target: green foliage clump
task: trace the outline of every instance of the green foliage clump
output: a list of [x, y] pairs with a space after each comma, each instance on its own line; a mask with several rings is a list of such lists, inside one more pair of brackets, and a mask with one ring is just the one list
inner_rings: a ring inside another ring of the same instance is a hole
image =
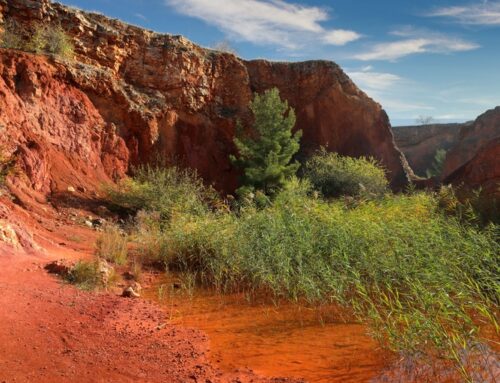
[[266, 194], [273, 194], [283, 186], [287, 179], [295, 174], [300, 166], [297, 162], [291, 163], [292, 157], [296, 154], [300, 147], [299, 143], [302, 131], [292, 133], [296, 120], [294, 110], [288, 106], [287, 101], [282, 101], [278, 91], [275, 87], [261, 95], [256, 94], [250, 104], [250, 108], [254, 116], [253, 131], [245, 133], [239, 123], [237, 135], [234, 141], [238, 151], [238, 157], [232, 156], [230, 160], [244, 172], [242, 186], [237, 194], [243, 195], [256, 189], [261, 190]]
[[106, 225], [102, 233], [98, 238], [96, 242], [96, 256], [119, 265], [124, 265], [127, 261], [128, 252], [127, 247], [128, 241], [127, 236], [123, 234], [119, 227], [113, 225]]
[[74, 56], [74, 46], [72, 40], [60, 25], [55, 26], [46, 24], [41, 24], [35, 25], [33, 33], [30, 34], [30, 38], [26, 41], [22, 36], [27, 34], [25, 30], [18, 26], [13, 20], [7, 20], [2, 27], [3, 30], [0, 35], [0, 47], [34, 52], [38, 54], [47, 53], [55, 55], [65, 59], [72, 59]]
[[72, 59], [74, 55], [74, 47], [71, 39], [60, 25], [56, 26], [40, 24], [36, 26], [31, 38], [27, 45], [27, 49], [38, 54], [45, 53], [53, 54], [66, 59]]
[[342, 156], [336, 153], [328, 153], [323, 147], [305, 163], [304, 170], [305, 177], [309, 179], [316, 190], [320, 191], [325, 197], [337, 197], [343, 195], [358, 197], [379, 196], [386, 192], [388, 188], [388, 182], [383, 168], [372, 158], [355, 158]]
[[1, 27], [3, 31], [0, 34], [0, 47], [10, 49], [17, 49], [19, 50], [24, 49], [25, 44], [22, 38], [21, 30], [20, 29], [15, 22], [11, 20], [7, 20]]
[[107, 191], [110, 199], [114, 204], [136, 213], [141, 210], [158, 214], [161, 222], [168, 222], [172, 216], [177, 214], [200, 215], [210, 210], [208, 204], [214, 202], [217, 198], [216, 192], [211, 188], [205, 187], [202, 181], [193, 170], [174, 167], [163, 168], [146, 165], [135, 169], [134, 179], [126, 179], [115, 189], [111, 189]]
[[438, 205], [445, 215], [454, 216], [462, 222], [469, 224], [486, 226], [491, 223], [500, 224], [500, 203], [499, 199], [491, 195], [485, 195], [481, 189], [473, 190], [461, 187], [454, 187], [451, 185], [442, 185], [437, 193]]
[[386, 196], [378, 200], [361, 202], [348, 208], [342, 200], [325, 201], [311, 197], [311, 188], [307, 181], [292, 180], [268, 208], [260, 209], [246, 207], [238, 213], [210, 214], [195, 220], [185, 217], [176, 217], [164, 233], [166, 263], [182, 270], [196, 273], [201, 281], [224, 291], [242, 290], [268, 292], [278, 297], [294, 300], [305, 299], [312, 303], [332, 302], [351, 309], [362, 320], [371, 324], [375, 335], [391, 349], [406, 352], [428, 352], [433, 349], [452, 358], [458, 350], [475, 341], [479, 331], [471, 315], [476, 315], [498, 326], [493, 312], [500, 301], [500, 246], [494, 239], [499, 227], [494, 226], [482, 231], [441, 213], [434, 195], [422, 193], [412, 195]]
[[76, 263], [76, 265], [72, 267], [70, 271], [65, 277], [68, 282], [75, 285], [82, 290], [89, 290], [103, 289], [115, 282], [116, 276], [113, 269], [104, 264], [102, 260], [98, 258], [91, 261], [86, 261], [82, 260]]
[[426, 174], [427, 178], [435, 177], [439, 177], [442, 173], [447, 152], [445, 149], [438, 149], [435, 154], [433, 162], [430, 168], [426, 170]]
[[473, 347], [479, 340], [479, 324], [488, 323], [499, 329], [495, 313], [500, 302], [500, 260], [499, 227], [493, 224], [482, 228], [457, 215], [452, 197], [446, 198], [439, 194], [416, 192], [406, 195], [385, 194], [376, 199], [322, 199], [315, 192], [310, 180], [291, 177], [271, 199], [256, 197], [232, 210], [218, 200], [206, 199], [212, 193], [198, 180], [177, 169], [150, 169], [142, 173], [117, 195], [137, 212], [135, 237], [140, 251], [185, 275], [191, 275], [190, 281], [217, 288], [222, 292], [241, 291], [295, 301], [305, 300], [311, 304], [335, 303], [354, 314], [362, 321], [371, 325], [375, 337], [392, 350], [413, 354], [432, 353], [453, 358], [460, 365], [459, 354], [464, 348]]

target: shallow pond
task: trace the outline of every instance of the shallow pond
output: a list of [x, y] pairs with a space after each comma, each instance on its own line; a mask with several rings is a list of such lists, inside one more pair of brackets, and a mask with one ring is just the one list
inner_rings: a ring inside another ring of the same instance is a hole
[[282, 303], [278, 305], [271, 302], [262, 303], [250, 303], [243, 294], [223, 295], [204, 290], [188, 291], [174, 288], [174, 279], [166, 278], [156, 283], [145, 293], [148, 298], [161, 302], [170, 314], [172, 323], [203, 330], [210, 338], [210, 357], [222, 370], [231, 371], [241, 368], [249, 368], [260, 375], [303, 378], [310, 382], [367, 382], [379, 374], [394, 358], [391, 354], [381, 350], [375, 341], [369, 337], [366, 326], [341, 319], [341, 314], [333, 305], [314, 309], [303, 306]]

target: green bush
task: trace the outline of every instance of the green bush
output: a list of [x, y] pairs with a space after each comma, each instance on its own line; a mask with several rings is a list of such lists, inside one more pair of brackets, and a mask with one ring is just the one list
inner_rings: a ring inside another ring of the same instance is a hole
[[302, 131], [291, 132], [297, 122], [293, 108], [289, 108], [287, 101], [281, 101], [278, 89], [272, 88], [261, 95], [256, 94], [250, 105], [250, 109], [253, 113], [254, 118], [253, 129], [249, 132], [244, 131], [240, 123], [238, 123], [237, 135], [234, 142], [238, 150], [238, 157], [230, 156], [231, 162], [243, 170], [242, 187], [236, 192], [242, 197], [256, 190], [260, 190], [268, 195], [272, 195], [283, 187], [288, 178], [295, 175], [299, 167], [299, 163], [291, 160], [300, 148], [299, 142], [302, 135]]
[[127, 261], [127, 249], [128, 239], [116, 225], [105, 225], [103, 232], [98, 238], [96, 242], [96, 256], [119, 265], [124, 265]]
[[157, 213], [161, 224], [169, 221], [173, 215], [179, 214], [190, 215], [202, 215], [210, 210], [209, 204], [217, 204], [218, 198], [217, 194], [212, 188], [206, 187], [194, 171], [175, 167], [162, 168], [146, 165], [136, 169], [133, 179], [127, 179], [120, 183], [117, 189], [110, 188], [106, 191], [111, 201], [116, 205], [136, 213], [141, 210]]
[[25, 48], [25, 45], [22, 36], [21, 30], [15, 22], [11, 20], [7, 20], [1, 27], [3, 31], [0, 34], [0, 47], [10, 49], [16, 49], [20, 50]]
[[493, 195], [485, 195], [481, 189], [473, 190], [463, 187], [457, 187], [450, 185], [445, 185], [440, 187], [437, 193], [438, 207], [447, 215], [452, 216], [467, 224], [486, 226], [491, 223], [496, 224], [500, 224], [500, 200]]
[[38, 54], [43, 53], [50, 53], [66, 59], [72, 59], [74, 55], [74, 48], [71, 37], [69, 37], [61, 26], [44, 25], [40, 24], [36, 26], [31, 38], [27, 45], [27, 49]]
[[428, 178], [441, 176], [441, 174], [443, 170], [444, 164], [446, 157], [447, 151], [444, 149], [438, 149], [435, 154], [433, 162], [430, 168], [426, 170], [426, 177]]
[[[443, 195], [419, 192], [408, 195], [385, 194], [376, 199], [360, 199], [352, 203], [345, 199], [324, 200], [315, 192], [310, 179], [290, 179], [272, 201], [257, 195], [232, 211], [227, 208], [213, 208], [219, 200], [193, 175], [177, 169], [145, 169], [137, 173], [137, 177], [116, 195], [114, 200], [140, 211], [136, 219], [136, 236], [140, 253], [159, 260], [183, 275], [191, 274], [193, 280], [224, 292], [243, 291], [296, 301], [305, 300], [311, 304], [336, 303], [372, 326], [374, 336], [393, 350], [416, 354], [429, 352], [454, 358], [459, 363], [458, 353], [465, 347], [473, 346], [479, 339], [478, 323], [489, 322], [498, 327], [494, 313], [500, 302], [500, 246], [497, 240], [500, 227], [492, 224], [482, 229], [458, 217], [453, 209], [447, 210]], [[383, 175], [380, 169], [368, 160], [371, 169]]]
[[98, 258], [91, 261], [80, 261], [76, 263], [65, 277], [68, 282], [75, 285], [82, 290], [93, 290], [106, 288], [115, 282], [116, 278], [115, 271], [111, 268], [103, 261]]
[[386, 192], [388, 187], [388, 182], [383, 168], [372, 158], [359, 158], [345, 157], [335, 153], [328, 153], [325, 149], [321, 149], [307, 161], [304, 167], [304, 174], [311, 182], [316, 190], [320, 191], [325, 197], [337, 197], [343, 195], [358, 197], [379, 196]]
[[500, 301], [500, 248], [494, 237], [499, 227], [491, 227], [483, 231], [462, 224], [456, 219], [442, 215], [434, 195], [419, 193], [413, 195], [385, 196], [379, 200], [359, 202], [356, 206], [346, 207], [342, 200], [325, 201], [311, 197], [311, 188], [306, 181], [293, 180], [275, 199], [272, 205], [261, 210], [248, 206], [238, 213], [210, 214], [198, 219], [178, 216], [164, 233], [166, 263], [177, 269], [194, 272], [201, 282], [225, 291], [267, 292], [278, 297], [294, 300], [305, 299], [311, 303], [333, 302], [350, 309], [363, 321], [370, 323], [377, 338], [393, 350], [417, 353], [431, 351], [455, 358], [458, 349], [477, 341], [478, 330], [472, 315], [496, 323], [494, 311]]

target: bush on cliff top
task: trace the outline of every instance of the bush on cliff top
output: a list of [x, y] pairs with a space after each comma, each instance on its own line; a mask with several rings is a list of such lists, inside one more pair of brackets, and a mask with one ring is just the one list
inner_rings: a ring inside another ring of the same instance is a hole
[[17, 24], [10, 20], [6, 20], [0, 27], [2, 30], [0, 33], [0, 47], [10, 49], [17, 49], [19, 50], [24, 49], [25, 45], [22, 37], [20, 29]]
[[33, 52], [37, 54], [47, 53], [55, 55], [65, 59], [72, 59], [74, 55], [74, 48], [72, 40], [60, 25], [49, 25], [39, 24], [34, 27], [34, 32], [30, 34], [31, 37], [27, 40], [23, 39], [23, 35], [27, 35], [27, 32], [12, 20], [7, 20], [2, 26], [2, 31], [0, 34], [0, 47], [4, 48], [21, 50]]
[[27, 49], [38, 54], [43, 53], [50, 53], [66, 59], [71, 59], [74, 55], [74, 47], [71, 39], [60, 25], [55, 26], [38, 24], [35, 28], [33, 35], [27, 45]]

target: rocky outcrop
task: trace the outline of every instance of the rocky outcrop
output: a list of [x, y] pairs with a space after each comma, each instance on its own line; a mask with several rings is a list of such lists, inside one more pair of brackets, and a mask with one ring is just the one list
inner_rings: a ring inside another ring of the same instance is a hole
[[444, 164], [443, 177], [445, 183], [462, 184], [467, 186], [476, 188], [480, 187], [489, 194], [494, 194], [500, 197], [500, 106], [488, 111], [477, 118], [472, 125], [464, 127], [461, 131], [459, 141], [448, 153]]
[[464, 185], [476, 189], [481, 188], [484, 194], [490, 196], [494, 195], [500, 198], [500, 136], [481, 148], [473, 158], [446, 178], [446, 182], [460, 185]]
[[461, 129], [472, 124], [471, 122], [462, 124], [457, 123], [449, 124], [437, 124], [393, 127], [393, 132], [396, 144], [406, 157], [410, 166], [417, 175], [422, 176], [426, 176], [426, 170], [431, 168], [436, 152], [441, 149], [448, 151], [458, 142]]
[[324, 61], [314, 61], [299, 63], [273, 63], [261, 60], [246, 62], [249, 74], [251, 91], [260, 92], [273, 87], [280, 89], [281, 94], [297, 112], [297, 128], [303, 130], [302, 155], [306, 156], [321, 146], [325, 146], [328, 150], [351, 156], [372, 156], [380, 160], [387, 170], [393, 186], [404, 185], [407, 181], [407, 175], [402, 164], [405, 160], [394, 143], [388, 118], [384, 110], [358, 89], [337, 64]]
[[474, 123], [464, 127], [461, 129], [458, 143], [448, 152], [444, 166], [443, 173], [443, 179], [447, 179], [453, 173], [470, 161], [484, 148], [492, 141], [500, 136], [500, 106], [493, 109], [489, 110], [477, 118]]
[[4, 156], [9, 157], [16, 163], [9, 181], [19, 200], [23, 201], [24, 197], [44, 202], [47, 196], [53, 193], [66, 191], [69, 187], [84, 190], [94, 190], [101, 183], [116, 178], [123, 177], [128, 166], [128, 151], [123, 141], [116, 133], [112, 123], [105, 121], [88, 96], [73, 83], [71, 72], [63, 63], [50, 62], [44, 57], [12, 51], [2, 50], [0, 56], [0, 124], [2, 131], [0, 138], [0, 146]]
[[[11, 52], [2, 52], [3, 67], [10, 68], [3, 77], [6, 83], [20, 75], [25, 77], [22, 86], [9, 86], [8, 97], [0, 96], [0, 105], [15, 105], [26, 110], [19, 116], [3, 116], [3, 123], [11, 127], [24, 124], [23, 134], [32, 137], [46, 136], [46, 140], [23, 138], [19, 150], [26, 152], [26, 162], [40, 161], [37, 166], [27, 162], [26, 169], [51, 168], [50, 161], [41, 158], [59, 153], [59, 148], [73, 154], [57, 163], [85, 168], [89, 164], [97, 167], [103, 176], [116, 178], [122, 175], [128, 165], [150, 161], [160, 155], [170, 161], [196, 168], [203, 178], [222, 191], [233, 191], [238, 182], [238, 171], [231, 166], [228, 158], [235, 150], [233, 142], [236, 121], [250, 122], [248, 104], [254, 92], [276, 86], [298, 113], [297, 128], [304, 131], [302, 156], [323, 145], [346, 155], [372, 155], [387, 168], [392, 185], [397, 188], [407, 183], [402, 155], [395, 146], [387, 116], [380, 106], [358, 89], [338, 66], [331, 62], [273, 63], [262, 61], [242, 61], [232, 54], [217, 52], [199, 47], [180, 36], [164, 35], [141, 29], [101, 15], [79, 11], [44, 0], [0, 0], [1, 14], [6, 18], [12, 18], [29, 33], [37, 22], [61, 24], [73, 38], [77, 56], [75, 62], [65, 64], [49, 59]], [[50, 188], [45, 172], [36, 170], [37, 174], [32, 174], [39, 188]], [[30, 84], [44, 83], [35, 88]], [[79, 143], [72, 142], [78, 136]]]

